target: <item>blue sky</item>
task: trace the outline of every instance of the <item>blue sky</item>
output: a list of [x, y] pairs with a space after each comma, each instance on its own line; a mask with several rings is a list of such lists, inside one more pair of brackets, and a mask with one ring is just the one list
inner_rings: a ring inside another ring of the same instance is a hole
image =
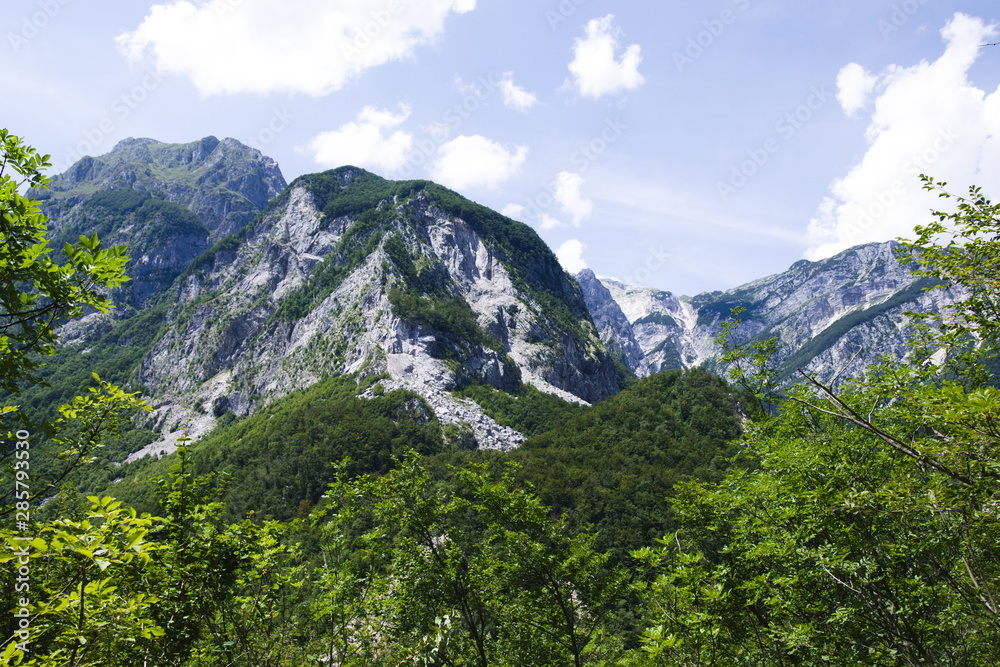
[[994, 1], [911, 0], [644, 2], [585, 0], [200, 0], [172, 1], [5, 0], [1, 9], [0, 82], [6, 92], [2, 124], [48, 154], [59, 172], [84, 154], [101, 155], [127, 136], [186, 143], [208, 135], [236, 137], [276, 159], [287, 178], [346, 164], [362, 166], [389, 178], [430, 178], [535, 227], [571, 271], [587, 265], [600, 275], [688, 294], [726, 288], [785, 269], [800, 258], [819, 258], [855, 244], [907, 235], [939, 201], [921, 190], [917, 175], [927, 171], [962, 190], [972, 183], [995, 189], [1000, 172], [1000, 46], [980, 46], [999, 41], [1000, 9]]

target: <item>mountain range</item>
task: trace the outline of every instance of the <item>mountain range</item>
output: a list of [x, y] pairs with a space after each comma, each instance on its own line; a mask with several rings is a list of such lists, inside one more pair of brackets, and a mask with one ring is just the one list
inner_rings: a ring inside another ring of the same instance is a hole
[[855, 375], [880, 357], [901, 358], [907, 352], [908, 311], [938, 311], [951, 297], [941, 290], [929, 291], [895, 255], [893, 243], [861, 245], [822, 262], [797, 261], [786, 271], [725, 291], [686, 296], [600, 277], [588, 269], [571, 277], [534, 230], [429, 181], [391, 181], [350, 165], [286, 182], [274, 160], [234, 140], [209, 137], [189, 144], [167, 144], [148, 139], [126, 139], [105, 156], [84, 158], [34, 196], [42, 201], [57, 246], [82, 234], [98, 233], [104, 243], [129, 245], [131, 281], [113, 294], [117, 307], [110, 315], [92, 314], [62, 329], [63, 345], [98, 370], [110, 364], [113, 379], [139, 387], [155, 410], [142, 427], [148, 436], [127, 453], [129, 460], [170, 452], [181, 437], [202, 437], [221, 420], [246, 417], [292, 393], [332, 377], [351, 376], [366, 381], [366, 397], [402, 388], [417, 394], [440, 422], [464, 428], [479, 448], [511, 449], [523, 442], [524, 434], [500, 423], [468, 395], [470, 388], [487, 387], [516, 397], [528, 386], [574, 403], [595, 403], [613, 396], [637, 378], [673, 369], [703, 366], [719, 371], [715, 338], [734, 307], [744, 308], [737, 334], [742, 340], [778, 339], [776, 361], [786, 377], [801, 368], [827, 379]]

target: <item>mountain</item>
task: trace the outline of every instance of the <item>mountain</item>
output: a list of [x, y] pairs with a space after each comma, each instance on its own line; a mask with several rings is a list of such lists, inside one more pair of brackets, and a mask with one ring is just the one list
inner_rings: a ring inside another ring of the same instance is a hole
[[47, 190], [32, 193], [44, 202], [46, 211], [57, 228], [75, 220], [72, 209], [90, 198], [96, 191], [128, 189], [160, 194], [165, 200], [182, 206], [196, 215], [209, 232], [212, 242], [239, 229], [262, 210], [287, 184], [277, 164], [259, 151], [230, 138], [222, 140], [210, 136], [195, 142], [184, 144], [170, 144], [146, 138], [122, 140], [105, 156], [82, 158], [64, 173], [53, 178]]
[[[705, 364], [713, 367], [720, 322], [730, 317], [733, 307], [744, 307], [736, 337], [743, 342], [777, 337], [778, 349], [775, 360], [786, 379], [800, 368], [823, 379], [857, 376], [868, 365], [884, 357], [902, 359], [908, 352], [907, 341], [911, 332], [907, 312], [937, 312], [955, 297], [944, 290], [924, 290], [932, 284], [911, 274], [914, 265], [897, 261], [895, 242], [865, 244], [820, 261], [799, 260], [786, 271], [729, 290], [705, 293], [689, 298], [654, 289], [625, 285], [612, 279], [599, 279], [588, 269], [577, 275], [603, 340], [613, 350], [620, 350], [620, 359], [639, 376], [677, 368], [688, 368]], [[633, 351], [637, 344], [642, 354]]]
[[352, 166], [301, 177], [285, 188], [279, 171], [267, 157], [235, 141], [209, 138], [191, 144], [171, 145], [149, 140], [126, 140], [102, 158], [85, 158], [56, 180], [43, 205], [58, 239], [97, 232], [105, 243], [129, 244], [132, 280], [117, 298], [120, 307], [115, 319], [94, 315], [85, 324], [68, 327], [62, 339], [79, 353], [65, 363], [79, 365], [80, 354], [90, 354], [90, 363], [116, 368], [114, 379], [139, 386], [157, 408], [145, 427], [157, 437], [133, 456], [170, 451], [179, 437], [205, 435], [223, 415], [246, 416], [290, 393], [331, 377], [377, 378], [380, 393], [405, 388], [420, 396], [443, 424], [463, 428], [480, 447], [510, 448], [522, 442], [524, 435], [489, 418], [476, 402], [453, 393], [479, 384], [515, 394], [528, 385], [574, 402], [595, 402], [616, 394], [633, 375], [604, 350], [578, 284], [562, 269], [554, 254], [531, 229], [427, 181], [392, 182]]
[[246, 225], [266, 207], [287, 185], [276, 163], [265, 155], [232, 139], [219, 140], [212, 136], [189, 144], [168, 144], [149, 139], [126, 139], [105, 156], [83, 158], [64, 173], [53, 178], [48, 189], [35, 191], [31, 195], [43, 202], [43, 211], [49, 216], [55, 248], [84, 234], [98, 234], [105, 245], [127, 244], [132, 260], [128, 271], [132, 280], [114, 294], [117, 305], [141, 308], [174, 281], [193, 259], [207, 250], [216, 241]]
[[514, 392], [524, 382], [574, 398], [596, 401], [616, 393], [622, 387], [620, 373], [600, 343], [577, 285], [561, 268], [554, 255], [532, 230], [428, 182], [391, 182], [354, 167], [298, 178], [258, 219], [191, 264], [172, 289], [175, 300], [164, 331], [138, 371], [141, 384], [182, 410], [199, 409], [217, 417], [228, 411], [244, 416], [260, 404], [335, 374], [385, 375], [384, 388], [406, 387], [422, 395], [445, 422], [470, 423], [481, 445], [513, 446], [520, 437], [482, 417], [475, 405], [452, 399], [448, 392], [476, 383]]
[[592, 404], [614, 395], [637, 376], [702, 365], [715, 369], [715, 336], [735, 305], [746, 309], [737, 335], [746, 340], [778, 337], [778, 360], [787, 376], [801, 366], [828, 378], [841, 372], [856, 373], [880, 355], [905, 356], [907, 310], [938, 310], [949, 298], [943, 291], [926, 292], [894, 255], [892, 243], [862, 246], [820, 262], [797, 262], [788, 271], [729, 290], [688, 297], [600, 278], [588, 271], [571, 278], [532, 229], [427, 181], [390, 181], [353, 166], [304, 176], [287, 185], [273, 160], [234, 140], [209, 138], [181, 146], [143, 139], [124, 140], [107, 156], [83, 159], [40, 194], [57, 241], [97, 232], [105, 243], [129, 245], [133, 280], [114, 295], [119, 307], [113, 316], [91, 315], [63, 330], [64, 350], [52, 365], [52, 388], [30, 400], [51, 406], [86, 382], [93, 367], [110, 380], [140, 388], [156, 410], [127, 445], [108, 450], [109, 461], [170, 452], [181, 436], [201, 437], [222, 421], [248, 416], [292, 393], [333, 377], [356, 377], [368, 399], [403, 389], [424, 404], [414, 414], [430, 413], [452, 440], [483, 448], [509, 449], [520, 445], [528, 433], [521, 425], [545, 423], [525, 413], [529, 405], [553, 414], [561, 410], [542, 396]]

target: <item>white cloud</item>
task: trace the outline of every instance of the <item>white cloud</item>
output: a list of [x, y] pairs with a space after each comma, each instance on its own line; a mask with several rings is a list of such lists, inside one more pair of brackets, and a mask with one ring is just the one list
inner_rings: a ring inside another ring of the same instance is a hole
[[526, 216], [527, 210], [525, 206], [519, 204], [509, 203], [501, 211], [502, 215], [517, 220], [523, 220]]
[[548, 231], [560, 228], [567, 226], [562, 221], [545, 213], [541, 213], [538, 217], [539, 226], [542, 231]]
[[850, 63], [842, 68], [838, 74], [837, 81], [838, 90], [837, 98], [846, 114], [853, 117], [859, 109], [864, 107], [879, 78], [870, 74], [858, 63]]
[[400, 104], [398, 113], [367, 106], [360, 112], [356, 121], [349, 122], [336, 130], [323, 133], [314, 138], [307, 148], [314, 153], [316, 163], [329, 167], [351, 165], [373, 169], [380, 172], [392, 172], [404, 167], [413, 145], [413, 135], [398, 130], [387, 136], [386, 132], [402, 124], [410, 116], [411, 110], [408, 105]]
[[587, 246], [578, 240], [574, 239], [570, 239], [562, 244], [556, 252], [557, 257], [564, 269], [571, 274], [575, 274], [589, 267], [583, 259], [582, 255]]
[[942, 206], [935, 194], [924, 191], [918, 177], [922, 172], [950, 183], [959, 193], [974, 183], [988, 189], [1000, 176], [1000, 89], [989, 94], [969, 83], [968, 71], [983, 50], [978, 47], [996, 32], [981, 20], [957, 13], [941, 31], [946, 47], [942, 56], [934, 62], [925, 62], [909, 67], [894, 65], [879, 74], [875, 86], [879, 89], [866, 133], [868, 148], [862, 160], [831, 185], [831, 194], [824, 199], [809, 227], [810, 259], [822, 258], [861, 243], [913, 236], [913, 226], [930, 222], [930, 210]]
[[539, 227], [542, 231], [547, 231], [568, 226], [564, 222], [545, 213], [537, 212], [529, 213], [527, 207], [519, 204], [509, 203], [501, 211], [502, 214], [513, 219], [522, 221], [533, 220], [538, 223]]
[[431, 177], [436, 181], [452, 189], [459, 190], [482, 186], [493, 188], [497, 187], [518, 171], [525, 161], [528, 153], [528, 146], [517, 146], [509, 147], [479, 135], [461, 135], [440, 146], [437, 159], [429, 166]]
[[571, 215], [573, 224], [577, 227], [585, 219], [592, 215], [594, 206], [592, 200], [584, 196], [581, 191], [584, 180], [579, 173], [564, 171], [557, 176], [555, 187], [555, 200], [559, 203], [563, 210]]
[[500, 82], [500, 87], [503, 97], [505, 106], [516, 111], [523, 113], [529, 110], [538, 103], [538, 99], [536, 95], [528, 92], [514, 83], [512, 78], [513, 72], [507, 72], [503, 76]]
[[444, 21], [451, 13], [460, 14], [474, 10], [477, 0], [358, 0], [332, 3], [327, 0], [212, 0], [195, 3], [188, 0], [175, 0], [154, 6], [137, 29], [117, 36], [118, 49], [133, 62], [152, 57], [159, 72], [187, 75], [203, 95], [245, 93], [299, 92], [319, 96], [341, 89], [348, 81], [370, 68], [411, 56], [415, 48], [432, 40], [443, 31]]
[[589, 21], [585, 30], [585, 37], [577, 39], [574, 46], [574, 58], [568, 67], [574, 78], [574, 84], [579, 93], [585, 97], [599, 98], [604, 95], [637, 88], [644, 83], [645, 79], [638, 71], [638, 67], [642, 60], [640, 45], [635, 44], [628, 46], [620, 58], [616, 55], [620, 31], [613, 23], [614, 15], [610, 15]]

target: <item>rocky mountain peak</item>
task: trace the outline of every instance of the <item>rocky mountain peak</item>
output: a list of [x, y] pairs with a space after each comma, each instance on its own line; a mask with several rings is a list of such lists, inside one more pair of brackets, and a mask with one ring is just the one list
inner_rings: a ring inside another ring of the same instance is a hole
[[107, 155], [82, 158], [64, 173], [53, 178], [47, 190], [34, 194], [44, 201], [46, 212], [56, 226], [95, 191], [129, 189], [158, 193], [166, 200], [187, 208], [200, 218], [214, 241], [237, 230], [258, 214], [287, 185], [277, 164], [259, 151], [231, 138], [220, 140], [212, 136], [186, 144], [170, 144], [146, 138], [131, 138], [120, 141]]
[[634, 372], [641, 371], [646, 354], [636, 340], [634, 328], [609, 290], [590, 269], [585, 269], [575, 276], [583, 291], [583, 296], [602, 340], [611, 354], [615, 356], [627, 367]]
[[142, 362], [139, 380], [159, 398], [158, 425], [170, 432], [179, 414], [197, 414], [194, 434], [206, 430], [220, 413], [248, 414], [260, 406], [331, 375], [378, 376], [385, 391], [403, 387], [421, 395], [442, 421], [470, 427], [480, 446], [511, 447], [522, 438], [485, 417], [476, 405], [451, 395], [469, 384], [482, 384], [513, 393], [524, 383], [578, 401], [598, 401], [620, 391], [623, 375], [599, 339], [578, 285], [562, 270], [555, 255], [530, 228], [426, 181], [392, 182], [352, 166], [297, 178], [260, 218], [192, 263], [172, 289], [174, 302], [159, 339]]
[[[637, 343], [644, 353], [638, 364], [630, 361], [630, 368], [640, 376], [661, 370], [707, 364], [712, 366], [718, 353], [715, 340], [721, 323], [737, 305], [745, 309], [737, 335], [743, 342], [777, 337], [779, 348], [776, 360], [788, 376], [800, 367], [829, 378], [856, 375], [884, 355], [903, 358], [907, 353], [909, 312], [936, 312], [954, 298], [941, 290], [926, 291], [927, 283], [912, 274], [913, 265], [898, 262], [896, 241], [857, 246], [825, 260], [795, 262], [788, 270], [729, 290], [699, 294], [688, 300], [678, 298], [667, 292], [602, 280], [614, 304], [596, 289], [589, 290], [589, 304], [611, 345]], [[631, 325], [630, 329], [607, 324], [616, 305]], [[582, 285], [591, 281], [590, 276], [578, 276]]]
[[131, 280], [114, 294], [117, 304], [141, 307], [167, 287], [197, 257], [218, 240], [250, 223], [287, 185], [276, 163], [264, 154], [233, 139], [206, 138], [186, 144], [169, 144], [151, 139], [124, 139], [107, 155], [83, 158], [64, 173], [53, 178], [48, 189], [35, 191], [55, 233], [55, 247], [76, 240], [80, 235], [98, 233], [104, 243], [128, 245], [131, 261], [129, 272]]

